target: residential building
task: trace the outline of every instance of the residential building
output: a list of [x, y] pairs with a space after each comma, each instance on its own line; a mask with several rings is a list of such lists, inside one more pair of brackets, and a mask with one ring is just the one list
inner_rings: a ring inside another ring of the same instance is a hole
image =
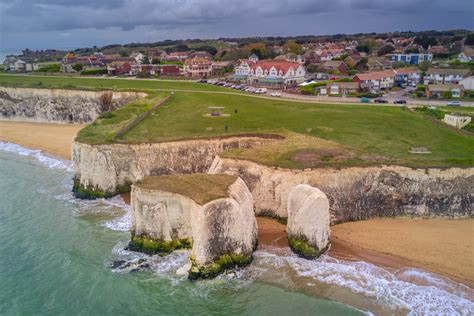
[[31, 72], [39, 69], [38, 64], [31, 62], [26, 62], [22, 60], [18, 59], [12, 64], [10, 64], [7, 70], [9, 71], [20, 72]]
[[205, 51], [196, 51], [190, 54], [190, 58], [198, 57], [207, 59], [211, 60], [213, 57], [209, 52]]
[[395, 79], [395, 74], [396, 74], [394, 70], [387, 70], [383, 71], [357, 74], [353, 77], [353, 82], [359, 83], [359, 88], [362, 90], [367, 90], [377, 92], [381, 90], [386, 90], [394, 87]]
[[322, 66], [324, 70], [328, 71], [329, 72], [337, 72], [342, 74], [346, 74], [347, 72], [347, 66], [344, 61], [336, 61], [330, 60], [332, 61], [328, 61], [324, 62]]
[[426, 88], [426, 93], [427, 97], [432, 98], [445, 98], [446, 93], [449, 93], [452, 98], [460, 98], [464, 97], [464, 88], [462, 85], [456, 84], [444, 84], [442, 85], [436, 84], [432, 85], [427, 85]]
[[237, 80], [244, 81], [249, 84], [253, 84], [267, 86], [292, 86], [304, 82], [306, 73], [304, 66], [298, 63], [284, 60], [263, 60], [255, 62], [247, 60], [240, 60], [234, 70], [234, 78]]
[[251, 62], [258, 62], [259, 60], [259, 56], [257, 54], [253, 53], [251, 55], [250, 53], [248, 60]]
[[464, 116], [456, 114], [445, 114], [445, 115], [442, 121], [447, 124], [455, 127], [459, 129], [461, 129], [466, 126], [471, 122], [472, 118], [469, 116]]
[[427, 72], [424, 78], [424, 84], [458, 84], [462, 80], [470, 75], [470, 71], [467, 69], [450, 69], [430, 68]]
[[181, 67], [180, 69], [179, 65], [161, 65], [161, 75], [164, 76], [179, 76], [181, 73]]
[[474, 57], [474, 49], [472, 49], [468, 47], [464, 47], [463, 51], [458, 55], [457, 59], [462, 63], [466, 63], [472, 61]]
[[293, 53], [290, 53], [286, 54], [280, 55], [274, 58], [276, 60], [285, 60], [290, 62], [294, 62], [302, 64], [306, 63], [305, 62], [305, 57], [302, 55], [298, 55]]
[[185, 76], [190, 77], [198, 78], [209, 77], [212, 75], [212, 61], [208, 59], [199, 57], [195, 57], [191, 59], [187, 59], [184, 64], [184, 70]]
[[187, 52], [170, 52], [164, 59], [165, 61], [172, 62], [183, 62], [187, 59], [189, 59], [189, 53]]
[[431, 62], [433, 58], [433, 55], [428, 53], [417, 53], [419, 54], [414, 53], [406, 54], [403, 53], [399, 54], [392, 54], [390, 59], [394, 62], [403, 62], [408, 64], [415, 65], [420, 63], [424, 61], [428, 61]]
[[140, 74], [145, 74], [154, 76], [155, 75], [160, 74], [161, 69], [161, 65], [151, 64], [134, 64], [136, 65], [132, 65], [133, 71], [133, 73]]
[[132, 64], [128, 62], [116, 61], [113, 62], [107, 65], [107, 71], [108, 75], [114, 75], [112, 76], [121, 75], [127, 75], [132, 74]]
[[334, 95], [347, 95], [357, 93], [359, 88], [359, 83], [357, 82], [334, 82], [327, 86], [327, 91], [329, 91], [329, 94]]
[[419, 69], [415, 68], [400, 68], [395, 70], [396, 74], [395, 75], [395, 83], [400, 86], [403, 85], [407, 85], [412, 83], [419, 84], [420, 82], [421, 76], [421, 72]]
[[461, 85], [463, 85], [464, 89], [467, 90], [474, 90], [474, 76], [470, 76], [468, 77], [463, 79], [458, 83]]
[[146, 56], [140, 52], [134, 52], [129, 56], [132, 58], [133, 58], [136, 64], [141, 64], [143, 63]]
[[367, 67], [369, 71], [377, 71], [388, 70], [392, 69], [393, 63], [392, 61], [388, 60], [384, 57], [375, 57], [373, 56], [368, 58]]

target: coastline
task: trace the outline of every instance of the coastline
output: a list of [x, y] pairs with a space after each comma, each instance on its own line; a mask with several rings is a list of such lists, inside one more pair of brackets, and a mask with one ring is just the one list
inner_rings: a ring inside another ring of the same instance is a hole
[[[474, 238], [465, 238], [474, 232], [474, 219], [457, 220], [437, 219], [420, 219], [394, 218], [392, 219], [374, 219], [366, 221], [346, 223], [332, 226], [332, 245], [328, 254], [335, 258], [353, 261], [365, 261], [394, 271], [402, 268], [409, 267], [419, 268], [445, 276], [474, 288]], [[75, 136], [85, 125], [0, 121], [0, 141], [12, 142], [25, 147], [42, 150], [46, 153], [69, 160], [71, 144]], [[259, 235], [259, 249], [266, 246], [287, 247], [286, 233], [286, 226], [272, 219], [258, 217]], [[123, 199], [129, 203], [129, 198], [126, 194]]]

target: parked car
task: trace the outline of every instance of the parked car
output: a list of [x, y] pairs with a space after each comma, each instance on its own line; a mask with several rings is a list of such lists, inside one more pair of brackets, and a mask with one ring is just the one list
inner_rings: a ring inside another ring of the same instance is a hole
[[362, 97], [360, 100], [361, 103], [370, 103], [370, 99], [366, 97]]
[[461, 106], [461, 102], [459, 101], [451, 101], [446, 105], [454, 107], [455, 106]]
[[256, 90], [255, 93], [259, 94], [263, 94], [267, 93], [267, 89], [265, 88], [260, 88]]
[[406, 100], [400, 99], [398, 100], [396, 100], [392, 103], [397, 104], [406, 104], [407, 103]]
[[273, 97], [280, 97], [281, 95], [281, 93], [277, 92], [272, 92], [270, 95]]
[[374, 102], [377, 103], [388, 103], [388, 101], [384, 99], [375, 99]]

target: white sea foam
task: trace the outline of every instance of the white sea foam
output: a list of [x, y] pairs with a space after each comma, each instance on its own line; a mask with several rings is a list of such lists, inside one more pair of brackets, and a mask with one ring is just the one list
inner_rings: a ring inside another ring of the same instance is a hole
[[5, 142], [0, 142], [0, 150], [6, 151], [18, 154], [24, 156], [28, 156], [32, 157], [42, 164], [52, 169], [61, 169], [69, 171], [72, 171], [72, 166], [70, 161], [61, 159], [59, 158], [50, 156], [45, 154], [40, 150], [29, 149], [13, 143]]
[[[474, 315], [474, 303], [471, 289], [446, 278], [416, 269], [407, 269], [392, 273], [380, 267], [364, 262], [353, 262], [340, 260], [327, 256], [323, 256], [317, 260], [306, 260], [293, 255], [281, 256], [259, 250], [255, 255], [261, 263], [268, 264], [278, 267], [282, 265], [282, 260], [301, 277], [311, 278], [316, 281], [348, 289], [355, 293], [374, 299], [384, 305], [394, 309], [408, 309], [410, 315], [438, 314], [447, 315]], [[307, 286], [313, 286], [309, 282]]]
[[126, 204], [121, 196], [116, 196], [109, 199], [103, 199], [102, 202], [115, 207], [121, 208], [125, 213], [121, 216], [105, 223], [104, 226], [112, 230], [119, 231], [129, 231], [131, 227], [131, 210], [130, 205]]

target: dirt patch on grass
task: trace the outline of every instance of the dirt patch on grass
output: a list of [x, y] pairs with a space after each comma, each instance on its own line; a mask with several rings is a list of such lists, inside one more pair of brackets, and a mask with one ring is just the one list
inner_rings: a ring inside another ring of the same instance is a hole
[[356, 154], [350, 151], [340, 148], [320, 148], [316, 149], [304, 149], [297, 151], [290, 155], [290, 160], [305, 165], [311, 165], [322, 162], [339, 161], [354, 159], [356, 156]]

